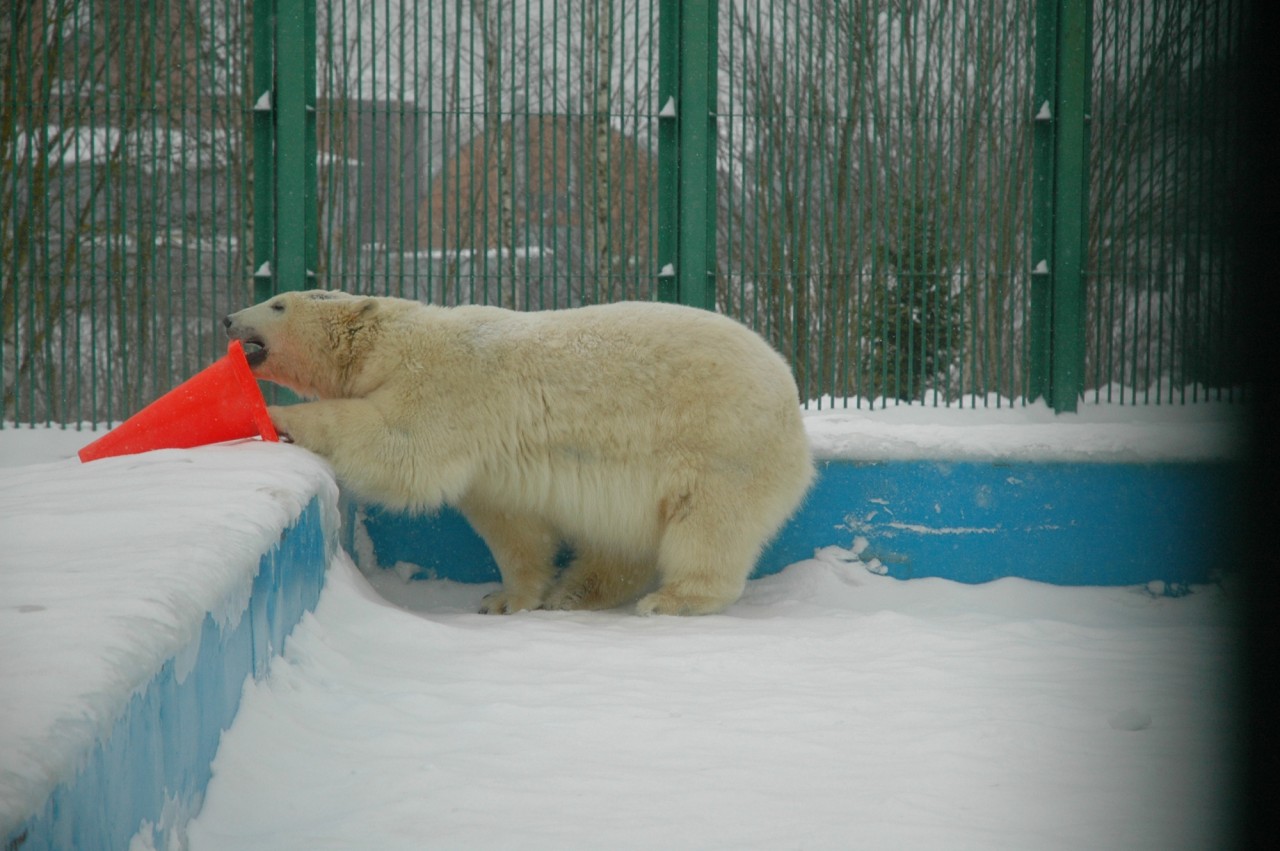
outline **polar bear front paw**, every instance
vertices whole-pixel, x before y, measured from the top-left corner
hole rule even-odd
[[[518,594],[501,589],[483,597],[479,614],[510,614],[521,611],[536,609],[542,604],[539,597],[529,594]]]
[[[280,442],[285,443],[296,443],[289,429],[288,422],[289,415],[285,406],[277,406],[273,405],[267,407],[268,415],[276,431]]]

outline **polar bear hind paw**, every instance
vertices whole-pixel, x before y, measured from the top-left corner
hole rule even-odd
[[[715,614],[723,611],[737,599],[738,593],[728,598],[683,594],[669,587],[664,587],[641,598],[635,607],[638,615],[698,615]]]

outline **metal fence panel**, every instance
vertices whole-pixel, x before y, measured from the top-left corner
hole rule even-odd
[[[1236,153],[1240,128],[1237,98],[1245,83],[1237,74],[1245,7],[1242,0],[1189,0],[1094,4],[1094,58],[1087,265],[1086,386],[1090,398],[1131,403],[1181,402],[1239,396],[1242,372],[1234,356],[1233,321],[1241,291],[1231,266],[1231,190],[1239,181]]]
[[[715,307],[757,328],[793,361],[804,398],[952,401],[990,405],[1037,395],[1033,365],[1044,343],[1032,310],[1039,279],[1038,235],[1054,225],[1034,202],[1047,173],[1035,140],[1042,107],[1046,9],[1081,9],[1082,0],[727,0],[697,22],[717,34],[703,59],[667,58],[711,70],[712,133],[666,136],[706,146],[713,169],[693,178],[687,161],[663,163],[660,57],[659,22],[669,29],[693,0],[125,0],[10,0],[0,14],[0,328],[3,422],[117,421],[221,353],[220,316],[254,298],[253,272],[269,290],[284,273],[316,284],[451,304],[483,302],[530,310],[661,295],[663,228],[696,204],[660,212],[659,187],[715,180],[705,202]],[[1133,402],[1195,401],[1237,384],[1229,320],[1237,292],[1222,232],[1236,133],[1231,84],[1244,0],[1093,0],[1086,124],[1083,385],[1094,398]],[[258,35],[314,39],[314,92],[296,64],[312,61],[253,41]],[[292,85],[288,128],[263,111],[264,86]],[[283,190],[305,199],[285,217],[275,207]],[[261,258],[288,249],[290,263],[264,271]],[[682,96],[677,120],[692,121]]]
[[[657,146],[656,103],[657,51],[656,5],[635,0],[538,0],[414,3],[319,0],[318,115],[321,226],[320,279],[351,290],[401,295],[446,304],[482,302],[522,309],[563,307],[629,298],[651,299],[655,288]]]
[[[1028,276],[1033,20],[1026,2],[884,2],[740,0],[723,5],[721,16],[721,160],[720,301],[730,313],[746,318],[792,358],[804,398],[954,399],[979,392],[1026,396]]]
[[[217,356],[224,345],[218,318],[246,298],[247,197],[252,165],[247,155],[243,71],[248,66],[247,19],[242,2],[226,0],[9,0],[0,14],[0,217],[0,372],[3,378],[3,421],[80,423],[119,420]]]

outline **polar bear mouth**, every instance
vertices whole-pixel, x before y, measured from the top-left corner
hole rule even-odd
[[[265,341],[260,338],[254,337],[250,337],[242,341],[244,351],[246,360],[251,367],[256,367],[262,364],[267,359],[268,351]]]

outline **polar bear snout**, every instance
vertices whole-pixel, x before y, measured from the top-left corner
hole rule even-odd
[[[235,318],[236,314],[224,316],[223,323],[228,338],[240,340],[243,345],[247,362],[251,368],[259,366],[266,361],[269,352],[265,339],[250,328],[240,326]]]

